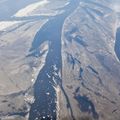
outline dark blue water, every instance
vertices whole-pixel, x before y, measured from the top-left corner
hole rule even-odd
[[[30,111],[29,120],[40,120],[44,119],[49,120],[56,120],[56,92],[54,88],[55,85],[56,87],[56,84],[60,86],[66,98],[67,102],[68,102],[67,107],[70,108],[71,114],[74,120],[74,117],[72,113],[71,104],[70,106],[69,100],[66,93],[65,92],[63,87],[62,86],[62,79],[59,77],[58,72],[62,70],[61,48],[61,35],[63,24],[65,20],[76,8],[79,4],[79,0],[71,0],[70,2],[67,6],[63,8],[65,11],[65,12],[50,19],[39,31],[36,35],[33,41],[32,46],[30,50],[32,53],[31,55],[36,56],[36,54],[39,54],[39,47],[44,41],[48,41],[49,43],[49,50],[46,58],[46,62],[44,66],[37,77],[37,79],[34,85],[34,93],[35,101],[32,105]],[[56,83],[54,83],[53,78],[55,79]],[[54,65],[56,68],[58,69],[54,69]],[[53,73],[57,73],[56,75]]]
[[[76,95],[78,96],[75,96],[75,98],[78,102],[80,105],[80,109],[83,113],[84,112],[92,113],[92,115],[94,119],[98,119],[99,117],[96,111],[93,103],[92,104],[92,100],[91,102],[87,96]]]
[[[92,66],[88,65],[88,67],[91,71],[97,75],[99,75],[99,74]]]
[[[98,113],[96,111],[95,107],[93,103],[87,96],[83,95],[83,96],[79,94],[78,94],[80,90],[80,87],[78,87],[75,91],[74,96],[75,94],[74,98],[78,101],[79,105],[81,111],[84,112],[91,113],[93,117],[93,118],[97,120],[99,117]]]
[[[82,67],[80,67],[79,72],[79,78],[82,79],[83,77],[83,73],[84,71]]]
[[[116,33],[116,37],[115,48],[115,52],[120,62],[120,28],[118,28]]]

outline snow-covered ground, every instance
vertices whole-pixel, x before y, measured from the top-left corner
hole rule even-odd
[[[47,0],[42,0],[44,1],[37,2],[33,4],[31,4],[22,9],[17,12],[14,16],[17,17],[29,16],[31,13],[32,12],[38,8],[39,7],[46,7],[44,6],[50,2]]]
[[[1,21],[0,24],[0,31],[4,31],[8,28],[21,23],[20,21]]]

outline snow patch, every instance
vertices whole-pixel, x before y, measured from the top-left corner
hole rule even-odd
[[[118,0],[119,1],[115,1],[111,4],[111,8],[116,12],[120,12],[120,1]]]
[[[38,7],[42,7],[49,3],[49,1],[47,0],[42,0],[42,1],[34,3],[35,4],[31,4],[20,10],[13,16],[18,17],[20,17],[29,16],[31,13],[32,12],[38,8]]]
[[[1,21],[0,24],[0,31],[4,31],[8,28],[14,26],[16,24],[20,23],[20,21]]]

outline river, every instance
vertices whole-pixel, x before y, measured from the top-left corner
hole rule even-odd
[[[69,4],[64,7],[63,8],[64,12],[61,14],[55,16],[50,19],[49,20],[46,24],[44,24],[36,35],[33,41],[30,51],[34,51],[34,55],[37,54],[39,46],[45,41],[45,40],[49,42],[49,50],[46,58],[46,62],[44,66],[38,75],[36,81],[34,85],[34,94],[35,100],[33,104],[32,103],[29,116],[29,120],[40,120],[44,119],[49,120],[56,120],[57,112],[56,107],[56,103],[57,97],[56,99],[56,94],[55,87],[54,89],[55,84],[59,85],[65,96],[68,103],[68,107],[70,108],[71,114],[74,120],[74,116],[72,114],[72,110],[67,96],[62,86],[62,77],[61,79],[58,73],[62,70],[62,64],[61,45],[61,37],[63,25],[66,18],[76,9],[79,4],[79,0],[70,0]]]

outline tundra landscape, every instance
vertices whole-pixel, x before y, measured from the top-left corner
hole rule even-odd
[[[120,21],[120,0],[0,0],[0,120],[120,120]]]

